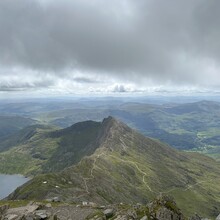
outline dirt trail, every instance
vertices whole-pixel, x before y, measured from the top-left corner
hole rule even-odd
[[[170,193],[175,190],[178,189],[185,191],[189,190],[195,186],[200,184],[206,181],[200,181],[192,185],[186,185],[183,189],[175,187],[174,187],[171,189],[164,191],[156,191],[152,190],[148,183],[147,183],[145,178],[149,175],[141,169],[140,168],[137,163],[129,160],[124,160],[118,157],[114,156],[110,154],[108,154],[108,156],[120,161],[124,163],[132,164],[138,171],[139,172],[143,175],[142,180],[143,184],[147,187],[149,191],[157,195],[160,194],[165,194]],[[98,167],[96,164],[97,160],[102,156],[107,156],[106,153],[100,153],[100,154],[96,156],[93,162],[92,167],[90,171],[90,177],[88,178],[82,177],[83,181],[84,181],[85,189],[86,193],[83,194],[77,197],[78,198],[82,197],[90,193],[89,190],[88,184],[87,184],[89,180],[91,180],[95,178],[93,174],[93,173],[96,167],[97,169]]]

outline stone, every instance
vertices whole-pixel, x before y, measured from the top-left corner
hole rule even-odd
[[[165,207],[161,207],[163,208],[159,208],[156,212],[156,219],[161,220],[184,220],[184,216],[183,218],[182,214],[178,214],[173,212],[173,211],[170,210]],[[196,218],[195,220],[197,220]]]
[[[220,214],[219,214],[216,219],[216,220],[220,220]]]
[[[96,208],[97,206],[97,204],[93,202],[90,202],[87,204],[91,207]]]
[[[89,203],[85,201],[83,201],[82,204],[84,206],[88,206]]]
[[[61,199],[59,197],[55,197],[51,200],[54,202],[61,202]]]
[[[13,208],[8,209],[6,213],[8,215],[12,214],[20,216],[31,214],[36,210],[40,207],[39,206],[35,204],[33,205],[28,205],[23,207]]]
[[[132,210],[129,210],[127,214],[130,220],[131,219],[137,219],[137,215],[136,211]]]
[[[114,214],[114,209],[107,209],[103,211],[103,214],[108,218],[112,217]]]
[[[48,203],[44,206],[47,208],[52,208],[52,207],[51,203]]]
[[[41,219],[46,219],[48,216],[47,212],[45,211],[47,210],[38,210],[35,212],[35,216]]]
[[[148,217],[147,216],[143,216],[140,220],[148,220]]]
[[[14,214],[9,214],[5,216],[4,219],[7,220],[16,220],[20,217],[18,215]]]

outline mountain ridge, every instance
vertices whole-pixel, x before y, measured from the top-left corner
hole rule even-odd
[[[184,211],[190,214],[196,211],[206,216],[213,216],[219,211],[220,205],[218,201],[220,199],[218,182],[220,181],[220,165],[212,159],[197,153],[189,153],[181,152],[153,139],[145,137],[126,125],[111,117],[102,121],[102,128],[98,138],[98,146],[93,154],[82,158],[78,164],[68,167],[59,173],[54,173],[37,176],[16,190],[8,199],[47,199],[58,195],[63,200],[71,202],[92,201],[103,204],[119,202],[132,203],[138,202],[145,203],[156,195],[161,193],[173,195]]]

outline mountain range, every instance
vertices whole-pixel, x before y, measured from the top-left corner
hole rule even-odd
[[[73,202],[77,203],[83,201],[95,202],[99,204],[126,203],[145,203],[159,194],[168,194],[174,196],[178,204],[187,215],[191,215],[195,212],[200,213],[205,216],[217,216],[220,211],[220,188],[219,184],[220,178],[220,164],[211,158],[198,153],[179,151],[155,139],[146,137],[119,121],[112,117],[108,117],[101,122],[85,121],[64,129],[58,129],[53,127],[47,128],[47,132],[42,132],[42,128],[36,128],[35,133],[16,145],[1,153],[11,155],[21,153],[28,155],[32,169],[24,169],[30,164],[23,162],[23,166],[20,170],[24,173],[35,175],[36,176],[19,188],[9,196],[9,199],[35,199],[42,200],[57,197],[64,201]],[[42,155],[41,150],[46,153]]]
[[[61,128],[66,128],[78,122],[90,120],[102,122],[101,121],[110,115],[122,121],[146,136],[158,139],[168,144],[172,147],[189,151],[198,151],[218,159],[220,158],[220,125],[219,117],[220,111],[220,106],[219,102],[209,101],[202,101],[191,103],[154,103],[150,104],[143,100],[126,99],[128,100],[121,99],[95,100],[86,99],[77,101],[57,100],[45,102],[46,101],[40,101],[21,103],[3,103],[0,107],[0,113],[2,120],[0,123],[0,141],[1,139],[1,134],[13,134],[11,132],[7,133],[8,129],[4,128],[4,117],[21,117],[25,120],[34,120],[36,124],[40,124],[54,126]],[[15,119],[12,123],[8,123],[8,127],[20,126]]]

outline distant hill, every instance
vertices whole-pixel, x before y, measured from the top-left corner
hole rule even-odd
[[[90,120],[101,121],[105,117],[111,115],[127,124],[133,128],[134,128],[146,136],[152,137],[160,140],[175,148],[187,150],[192,150],[199,151],[212,156],[216,158],[220,158],[220,145],[218,140],[220,139],[220,103],[211,101],[200,101],[200,102],[180,104],[170,103],[171,104],[158,105],[130,102],[113,105],[85,106],[77,106],[73,109],[66,109],[44,113],[41,115],[41,119],[46,121],[51,124],[63,127],[67,127],[80,121]]]
[[[110,115],[122,121],[146,136],[158,139],[166,143],[175,148],[202,152],[220,160],[220,146],[219,142],[220,136],[220,121],[219,117],[220,111],[220,103],[212,101],[202,101],[190,103],[185,103],[147,104],[151,100],[146,98],[144,100],[140,99],[116,99],[111,98],[107,99],[94,99],[92,102],[91,99],[72,100],[35,100],[34,102],[14,103],[5,103],[0,106],[0,115],[17,115],[34,118],[40,121],[40,123],[53,125],[64,128],[68,127],[78,122],[92,120],[101,122],[106,117]],[[3,135],[13,134],[6,128],[0,130],[0,136],[2,131]],[[174,98],[170,101],[180,101]],[[10,127],[13,124],[9,122]]]
[[[26,127],[31,125],[36,124],[37,121],[32,119],[19,116],[0,116],[0,140],[10,135],[15,133],[20,130]]]
[[[145,137],[121,122],[111,117],[107,117],[102,123],[98,124],[91,122],[83,122],[68,129],[54,132],[49,135],[51,139],[51,134],[58,138],[69,136],[69,132],[73,132],[73,137],[78,131],[79,139],[86,140],[82,146],[82,142],[78,140],[81,146],[88,147],[94,151],[90,156],[81,156],[80,162],[69,167],[58,173],[52,173],[37,176],[25,184],[10,195],[9,199],[48,199],[57,196],[64,200],[71,202],[89,201],[101,204],[118,203],[122,202],[129,203],[146,202],[159,194],[169,194],[175,197],[178,205],[183,209],[184,213],[190,214],[199,213],[204,216],[217,216],[220,211],[220,187],[219,183],[220,179],[220,164],[213,159],[197,153],[186,153],[173,149],[167,145],[156,140]],[[97,132],[93,133],[95,137],[95,143],[93,138],[87,139],[86,135],[91,134],[92,127],[98,127]],[[57,165],[63,165],[62,159],[62,155],[57,153]],[[71,153],[69,144],[67,148]],[[74,144],[71,149],[76,149]]]

